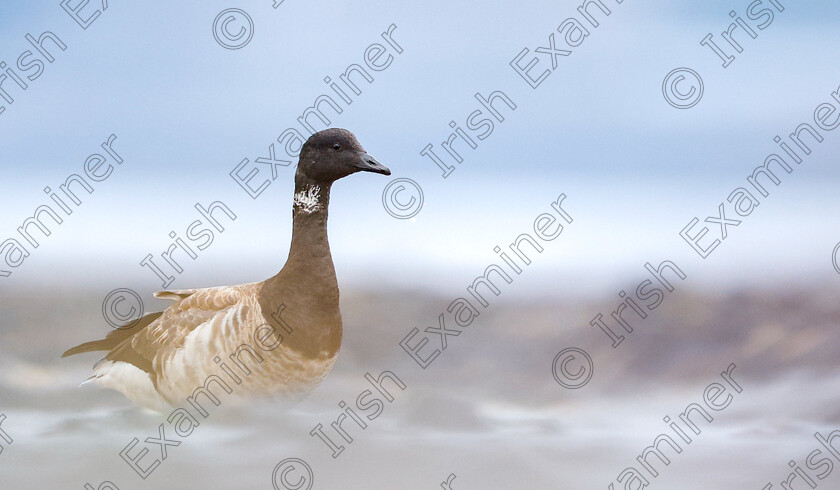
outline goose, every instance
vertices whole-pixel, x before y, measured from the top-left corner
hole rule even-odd
[[[202,392],[217,405],[222,390],[239,399],[266,396],[299,399],[313,390],[330,372],[339,352],[342,339],[342,323],[339,307],[339,290],[327,234],[327,223],[330,188],[336,180],[361,171],[390,175],[390,170],[367,153],[352,133],[344,129],[331,128],[312,134],[302,146],[295,174],[292,239],[286,263],[277,274],[261,282],[209,288],[159,291],[153,296],[174,301],[164,311],[143,315],[135,324],[109,332],[104,339],[83,343],[64,352],[62,357],[93,351],[106,351],[105,357],[94,365],[92,376],[85,382],[116,390],[138,405],[161,413],[188,400],[192,404]]]

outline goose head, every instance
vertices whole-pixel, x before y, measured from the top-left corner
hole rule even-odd
[[[366,152],[353,134],[345,129],[331,128],[313,134],[302,146],[296,175],[317,184],[330,184],[339,179],[358,172],[369,172],[390,175],[391,171]]]

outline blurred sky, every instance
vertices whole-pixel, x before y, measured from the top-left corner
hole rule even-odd
[[[333,188],[330,238],[341,284],[431,288],[445,296],[458,295],[488,264],[499,261],[492,250],[526,231],[562,192],[575,222],[529,266],[511,290],[529,294],[570,294],[594,288],[614,293],[639,279],[645,262],[677,261],[697,287],[807,283],[832,277],[831,252],[840,237],[837,211],[839,133],[823,132],[826,140],[745,220],[707,261],[699,258],[677,234],[694,217],[716,216],[717,205],[777,148],[772,139],[812,120],[814,109],[840,87],[839,4],[827,1],[791,2],[755,40],[741,36],[744,50],[727,69],[700,41],[710,31],[719,40],[733,10],[743,16],[749,1],[605,1],[613,13],[534,91],[508,65],[521,49],[547,45],[549,35],[580,2],[338,2],[286,0],[275,10],[271,1],[239,2],[221,1],[133,4],[116,1],[85,31],[56,2],[7,2],[0,5],[0,60],[12,64],[29,45],[23,36],[51,30],[69,46],[24,93],[8,80],[2,85],[16,98],[0,116],[1,157],[0,240],[17,236],[16,228],[41,204],[50,203],[42,188],[59,187],[112,132],[124,163],[73,212],[9,278],[0,278],[0,289],[48,284],[93,285],[105,292],[122,286],[146,292],[162,288],[159,281],[138,263],[149,253],[157,255],[170,245],[169,231],[181,234],[198,217],[192,205],[223,200],[239,217],[194,261],[187,260],[172,289],[262,280],[285,262],[290,237],[293,167],[281,169],[277,180],[255,202],[228,175],[242,159],[266,156],[268,147],[326,88],[324,76],[335,78],[351,63],[362,63],[364,50],[393,22],[394,38],[405,49],[332,123],[353,130],[367,150],[393,170],[393,178],[363,173],[340,182]],[[478,105],[472,94],[502,90],[518,105],[477,149],[462,152],[465,159],[447,179],[419,151],[428,143],[440,144]],[[424,188],[425,206],[414,220],[395,220],[382,209],[382,188],[395,177],[412,178]],[[704,97],[694,108],[679,111],[666,104],[660,89],[666,73],[682,65],[698,71],[705,83]],[[248,11],[255,24],[252,42],[240,50],[222,49],[212,37],[212,21],[221,10],[234,7]]]

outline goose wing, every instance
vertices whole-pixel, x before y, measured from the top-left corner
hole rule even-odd
[[[104,360],[129,363],[152,375],[153,380],[162,372],[163,368],[179,350],[184,348],[190,335],[198,330],[203,330],[202,338],[207,342],[220,342],[224,336],[237,329],[239,323],[247,313],[248,305],[243,301],[244,295],[239,287],[215,287],[195,290],[163,291],[155,293],[156,297],[175,300],[175,303],[162,312],[160,316],[145,327],[121,342],[108,353]]]

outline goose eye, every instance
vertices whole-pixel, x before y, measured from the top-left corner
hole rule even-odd
[[[334,151],[335,150],[339,150],[341,149],[341,145],[339,143],[335,143],[333,146]]]

